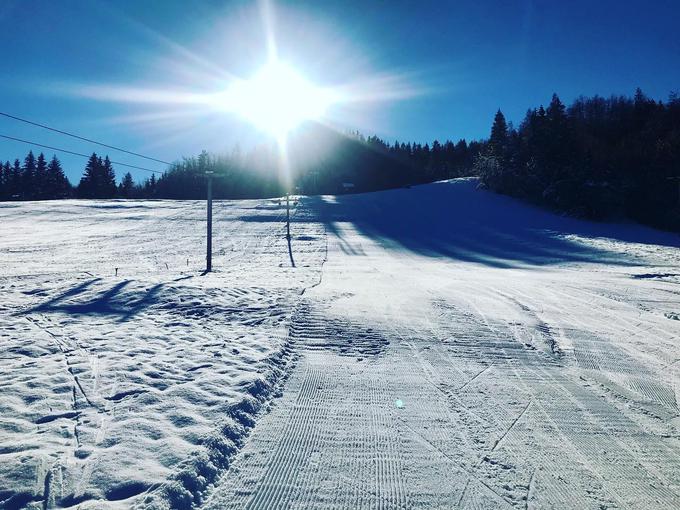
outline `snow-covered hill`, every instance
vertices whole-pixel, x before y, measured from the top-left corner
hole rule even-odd
[[[270,200],[215,203],[215,273],[199,276],[203,265],[204,203],[164,201],[61,202],[0,204],[0,502],[5,508],[99,507],[324,508],[580,507],[668,508],[680,505],[680,424],[677,397],[680,374],[680,238],[634,225],[595,224],[558,216],[476,188],[475,180],[456,181],[355,196],[302,198],[295,210],[292,243],[285,242],[282,204]]]

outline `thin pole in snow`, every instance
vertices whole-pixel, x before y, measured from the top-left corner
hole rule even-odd
[[[286,196],[286,215],[287,235],[287,239],[291,240],[290,229],[290,217],[289,198],[289,194],[287,191]]]
[[[207,178],[207,237],[206,264],[206,268],[205,273],[211,272],[212,268],[212,180],[213,172],[207,170],[206,174]]]

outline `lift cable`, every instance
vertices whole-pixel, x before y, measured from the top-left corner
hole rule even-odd
[[[82,157],[89,159],[91,156],[86,154],[80,153],[65,149],[51,146],[31,141],[21,139],[6,135],[0,134],[0,138],[4,138],[10,140],[48,149]],[[111,163],[116,165],[145,171],[158,174],[163,174],[164,172],[147,168],[111,160]]]
[[[171,165],[172,163],[124,149],[119,147],[107,144],[87,138],[52,127],[3,112],[0,111],[0,115],[8,118],[22,122],[68,136],[90,143],[96,144],[104,147],[139,157],[149,160],[168,165]]]

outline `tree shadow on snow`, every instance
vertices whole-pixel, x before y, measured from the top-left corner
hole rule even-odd
[[[586,238],[601,238],[638,243],[680,247],[680,238],[676,235],[633,224],[599,223],[561,216],[512,198],[476,189],[476,179],[460,179],[452,181],[376,193],[341,196],[335,199],[328,197],[308,197],[305,202],[317,211],[325,223],[328,231],[339,237],[341,250],[349,254],[363,254],[361,246],[352,246],[343,236],[338,222],[348,222],[368,237],[379,239],[386,246],[395,249],[405,249],[422,255],[448,258],[502,268],[575,262],[594,262],[633,266],[641,263],[633,257],[602,249],[569,239],[573,235]]]
[[[92,292],[93,287],[103,279],[95,278],[78,285],[37,306],[21,313],[28,314],[35,312],[46,313],[63,313],[73,315],[113,316],[118,318],[120,323],[128,320],[148,307],[157,302],[157,297],[164,284],[158,284],[142,291],[127,289],[131,281],[125,280],[99,292]]]

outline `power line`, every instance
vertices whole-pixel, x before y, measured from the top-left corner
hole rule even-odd
[[[135,156],[160,163],[171,165],[172,163],[137,153],[118,147],[110,145],[90,139],[55,128],[9,114],[4,112],[0,112],[0,115],[9,118],[58,133],[91,143],[95,144]]]
[[[89,159],[91,156],[86,154],[80,153],[35,142],[21,139],[6,135],[0,134],[0,137],[10,140],[40,147],[52,150],[82,157]],[[165,172],[150,169],[148,168],[137,166],[115,161],[111,161],[111,163],[117,165],[150,172],[158,174],[162,174]]]

